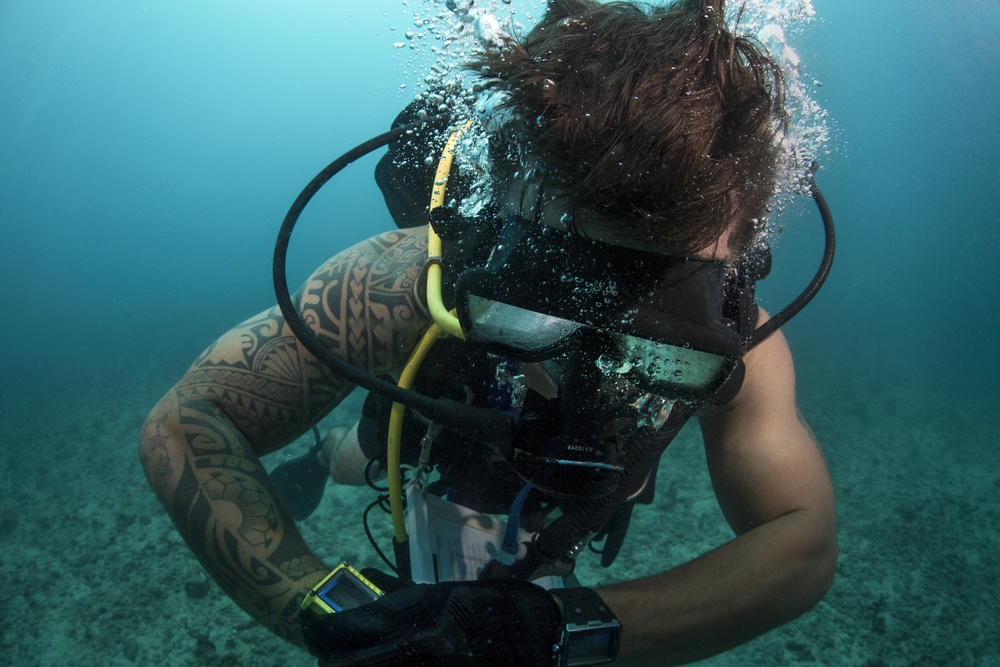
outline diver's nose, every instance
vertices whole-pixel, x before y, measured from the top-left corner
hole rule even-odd
[[[518,372],[522,374],[524,378],[525,385],[547,399],[555,399],[558,395],[558,388],[556,384],[541,364],[524,362],[519,365]]]

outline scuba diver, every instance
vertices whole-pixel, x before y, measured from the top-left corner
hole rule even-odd
[[[155,406],[143,427],[139,451],[147,477],[191,549],[227,595],[272,632],[309,650],[324,665],[668,665],[700,660],[745,642],[811,609],[830,587],[838,557],[833,492],[821,450],[796,405],[793,358],[779,327],[811,299],[829,271],[833,247],[832,221],[811,173],[808,181],[827,230],[827,251],[818,274],[796,301],[771,318],[755,302],[755,285],[771,269],[764,224],[776,186],[785,118],[779,66],[754,42],[727,29],[723,1],[683,0],[658,8],[590,0],[551,0],[541,21],[524,36],[510,36],[489,14],[470,14],[485,49],[468,66],[478,82],[469,90],[428,91],[402,111],[392,129],[333,162],[298,196],[279,232],[273,271],[278,304],[219,337]],[[635,504],[651,502],[659,457],[692,416],[699,421],[713,487],[734,538],[687,563],[634,580],[589,588],[573,578],[575,556],[590,545],[609,567],[618,555]],[[398,227],[335,254],[290,295],[284,274],[284,253],[297,218],[316,190],[356,158],[386,144],[375,176]],[[328,476],[338,483],[376,485],[391,513],[394,538],[384,571],[327,562],[308,548],[294,523],[315,509]],[[259,460],[308,432],[359,385],[369,391],[359,424],[316,440],[308,455],[267,473]]]

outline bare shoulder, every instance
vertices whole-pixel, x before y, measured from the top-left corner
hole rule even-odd
[[[181,417],[185,411],[221,413],[241,431],[259,455],[274,450],[302,434],[353,390],[353,386],[324,367],[294,336],[277,306],[246,320],[218,338],[198,358],[171,391],[171,402]],[[374,373],[389,373],[401,367],[428,324],[419,313],[414,286],[426,257],[426,230],[399,230],[375,236],[335,255],[312,274],[293,297],[308,325],[333,352]]]
[[[749,410],[768,409],[772,411],[779,406],[787,408],[795,405],[795,379],[794,364],[790,348],[782,332],[780,328],[743,356],[745,375],[740,391],[733,400],[723,406],[708,406],[698,411],[698,418],[703,421],[726,417],[732,413],[744,413]],[[770,319],[766,311],[759,309],[758,326]]]
[[[794,365],[787,341],[779,329],[744,356],[746,375],[741,391],[723,410],[699,416],[710,472],[720,505],[734,530],[739,533],[795,510],[809,508],[821,511],[824,525],[832,525],[832,489],[820,447],[797,405]]]
[[[415,287],[427,257],[426,227],[386,232],[370,238],[336,255],[314,272],[296,295],[303,317],[313,330],[332,350],[353,363],[372,372],[383,373],[401,368],[417,341],[429,324],[422,316]]]

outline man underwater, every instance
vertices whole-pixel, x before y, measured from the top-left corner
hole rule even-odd
[[[752,42],[726,29],[723,2],[684,0],[662,9],[587,0],[552,0],[543,19],[522,40],[498,33],[471,68],[482,77],[473,110],[454,110],[455,141],[488,134],[488,150],[480,164],[448,166],[451,155],[433,133],[415,130],[442,160],[436,176],[419,147],[400,138],[380,165],[379,181],[400,227],[340,252],[313,273],[291,299],[295,313],[274,306],[218,338],[155,406],[143,428],[139,452],[149,481],[198,559],[231,598],[274,633],[309,648],[323,665],[665,665],[695,661],[737,646],[809,610],[829,589],[838,557],[833,492],[821,451],[796,405],[793,362],[786,340],[752,299],[755,280],[765,274],[759,238],[775,186],[784,116],[779,67]],[[372,392],[359,427],[328,440],[325,452],[334,480],[357,484],[388,471],[393,504],[401,505],[400,462],[427,478],[408,503],[450,503],[522,528],[487,565],[458,581],[414,576],[421,554],[397,550],[398,579],[332,568],[308,548],[259,459],[306,433],[356,387],[316,355],[291,324],[300,319],[324,350],[368,375],[391,376],[421,395],[447,401],[465,416],[415,402],[392,418],[391,399]],[[635,503],[647,500],[659,455],[691,415],[699,418],[714,490],[735,538],[688,563],[648,577],[589,589],[572,580],[574,554],[597,535],[612,561]],[[438,113],[413,104],[401,122]]]

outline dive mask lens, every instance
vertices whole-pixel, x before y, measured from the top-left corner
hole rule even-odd
[[[649,390],[656,394],[670,396],[679,393],[700,398],[707,396],[729,375],[733,361],[728,357],[694,349],[641,338],[619,333],[612,333],[611,337],[614,341],[618,352],[625,361],[618,372],[634,371],[644,380]]]
[[[592,332],[590,337],[604,341],[605,354],[595,353],[597,368],[606,375],[627,374],[637,379],[650,391],[659,395],[703,398],[712,393],[729,374],[734,361],[726,356],[612,331],[607,331],[555,316],[467,293],[464,305],[467,339],[500,353],[524,360],[537,360],[551,357],[561,352],[576,333]]]
[[[517,354],[533,357],[550,352],[559,346],[583,325],[573,321],[507,304],[470,293],[465,296],[466,334],[469,340]]]

